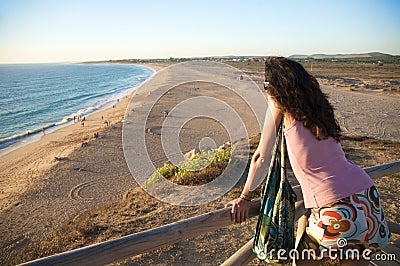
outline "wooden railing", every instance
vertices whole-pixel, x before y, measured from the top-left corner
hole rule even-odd
[[[232,224],[230,217],[230,208],[225,208],[152,229],[129,235],[120,238],[107,241],[54,255],[25,263],[22,265],[104,265],[127,258],[165,246],[212,231],[226,226]],[[245,265],[255,257],[251,250],[253,238],[227,260],[223,265]],[[372,178],[380,177],[400,172],[400,161],[396,162],[364,169]],[[260,208],[260,199],[256,199],[251,202],[249,217],[257,216]],[[302,200],[296,202],[296,220],[304,214],[306,210]],[[390,230],[395,233],[400,234],[400,225],[389,222]]]

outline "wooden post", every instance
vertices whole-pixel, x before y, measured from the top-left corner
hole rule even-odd
[[[197,236],[206,232],[213,231],[233,223],[230,218],[230,208],[225,208],[156,228],[134,234],[73,250],[25,263],[24,265],[74,265],[78,264],[93,265],[102,265],[107,264],[146,252],[181,241],[185,239]],[[372,177],[379,177],[395,173],[400,172],[400,161],[365,169],[366,172]],[[252,201],[249,214],[250,218],[258,215],[260,207],[260,199]],[[305,211],[304,204],[300,201],[296,203],[296,221]],[[248,254],[249,246],[251,252],[251,246],[249,242],[241,250],[242,254]],[[232,264],[226,265],[241,265],[236,263],[240,255],[235,255],[235,259],[231,260]],[[391,223],[399,230],[398,225]],[[301,198],[300,194],[297,198]]]
[[[227,260],[220,266],[237,266],[246,265],[254,259],[256,258],[256,256],[252,251],[252,249],[254,238],[253,238],[249,241],[243,246]],[[304,204],[303,200],[296,202],[295,219],[296,220],[297,220],[305,213],[306,209],[304,208]]]
[[[24,265],[75,265],[79,264],[92,265],[104,265],[162,247],[167,246],[185,239],[193,237],[208,232],[213,231],[233,223],[230,214],[231,208],[228,207],[180,221],[156,228],[130,235],[81,248],[25,263]],[[258,215],[260,207],[260,199],[252,201],[249,214],[249,218]]]
[[[397,173],[398,172],[400,172],[400,161],[396,161],[398,162],[394,162],[386,164],[376,166],[367,168],[364,169],[367,174],[372,178],[376,178],[385,176]]]
[[[254,252],[253,254],[252,248],[254,240],[254,238],[251,238],[245,245],[241,247],[238,251],[222,264],[220,265],[223,266],[242,265],[246,265],[256,258],[256,256]]]

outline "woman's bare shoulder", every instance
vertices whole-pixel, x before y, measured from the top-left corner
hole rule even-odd
[[[284,121],[285,127],[287,127],[292,124],[295,120],[295,119],[292,115],[287,112],[285,112],[284,117]]]

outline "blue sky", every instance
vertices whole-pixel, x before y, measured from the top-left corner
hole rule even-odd
[[[363,0],[289,1],[263,0],[237,1],[233,0],[193,1],[155,0],[151,1],[121,0],[98,1],[88,0],[0,0],[0,63],[57,62],[70,62],[86,60],[99,60],[131,58],[156,58],[233,55],[282,55],[322,53],[359,53],[376,51],[400,55],[400,1],[392,0]]]

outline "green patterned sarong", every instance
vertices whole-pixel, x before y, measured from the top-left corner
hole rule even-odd
[[[276,140],[272,158],[266,180],[263,186],[261,198],[261,207],[256,228],[253,247],[253,252],[257,255],[259,259],[269,262],[282,263],[289,261],[289,254],[290,250],[294,249],[294,222],[296,195],[288,182],[286,174],[286,145],[284,135],[284,127],[281,123]]]

